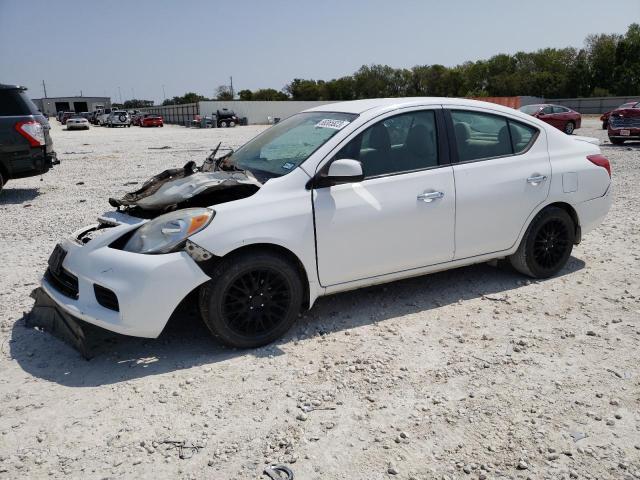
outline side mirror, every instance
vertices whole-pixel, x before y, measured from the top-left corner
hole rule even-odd
[[[313,186],[317,188],[328,187],[335,185],[360,182],[360,181],[364,180],[364,175],[361,162],[357,160],[349,159],[340,159],[334,161],[330,164],[328,172],[326,174],[320,173],[314,177]]]

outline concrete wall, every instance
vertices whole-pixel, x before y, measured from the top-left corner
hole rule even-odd
[[[268,117],[283,119],[307,109],[317,106],[337,102],[325,101],[204,101],[199,103],[199,113],[203,116],[208,116],[215,114],[216,110],[226,108],[235,112],[238,117],[247,117],[249,124],[268,124]]]
[[[640,97],[592,97],[590,98],[549,99],[545,100],[546,103],[551,103],[565,106],[583,114],[599,114],[610,111],[625,103],[633,101],[640,101]]]
[[[69,103],[69,111],[74,111],[74,103],[79,102],[83,102],[87,103],[87,110],[85,111],[91,112],[95,110],[97,105],[102,105],[106,108],[111,107],[111,99],[108,97],[81,97],[51,97],[36,99],[32,99],[40,111],[50,116],[55,116],[57,112],[56,107],[56,102]],[[75,113],[80,113],[79,111]]]

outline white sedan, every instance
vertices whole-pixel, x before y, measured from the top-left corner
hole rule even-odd
[[[80,129],[86,130],[90,128],[90,125],[87,119],[81,115],[75,115],[67,118],[66,124],[67,130]]]
[[[567,135],[542,121],[512,109],[484,102],[447,98],[365,99],[325,105],[299,113],[266,130],[235,152],[216,158],[214,152],[200,168],[191,163],[153,177],[139,190],[109,201],[119,209],[101,216],[98,224],[81,229],[55,247],[32,314],[32,323],[55,329],[66,324],[76,345],[82,345],[86,323],[132,336],[157,337],[178,305],[196,291],[203,320],[218,340],[233,347],[256,347],[276,340],[291,327],[302,309],[309,309],[320,296],[481,262],[505,258],[521,274],[540,279],[555,275],[564,267],[575,245],[604,219],[612,203],[610,162],[601,154],[597,139]],[[56,315],[38,324],[39,313],[53,311]]]

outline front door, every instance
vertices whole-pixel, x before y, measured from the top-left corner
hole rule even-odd
[[[438,147],[438,131],[435,110],[415,110],[401,114],[388,116],[359,133],[332,159],[351,158],[362,162],[365,179],[361,182],[314,189],[313,196],[317,245],[318,273],[321,285],[329,286],[450,261],[453,256],[453,245],[455,210],[455,187],[452,167],[443,161],[443,156]]]
[[[479,111],[451,110],[459,163],[453,165],[456,189],[455,259],[459,259],[506,250],[514,245],[527,219],[537,206],[547,198],[551,179],[551,167],[544,132],[532,126],[502,116]]]

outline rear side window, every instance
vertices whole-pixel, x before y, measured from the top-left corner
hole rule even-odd
[[[553,109],[553,113],[565,113],[569,111],[568,109],[564,107],[554,106]]]
[[[536,128],[514,121],[510,120],[508,121],[510,128],[511,138],[513,147],[513,151],[515,154],[520,153],[528,149],[530,145],[533,141],[537,132]]]
[[[507,119],[499,116],[476,112],[451,110],[451,115],[453,122],[459,161],[468,161],[501,156],[512,154],[512,149]]]
[[[458,153],[458,162],[479,160],[516,154],[525,151],[534,140],[537,132],[536,128],[496,115],[477,112],[452,110],[451,114]]]
[[[33,115],[37,115],[38,111],[35,105],[27,96],[23,90],[15,89],[0,89],[0,116],[10,116]]]
[[[362,163],[365,178],[369,178],[384,175],[420,170],[438,165],[438,151],[436,121],[434,110],[412,112],[390,117],[375,124],[358,135],[339,151],[334,159],[341,159],[346,158],[358,160]]]

